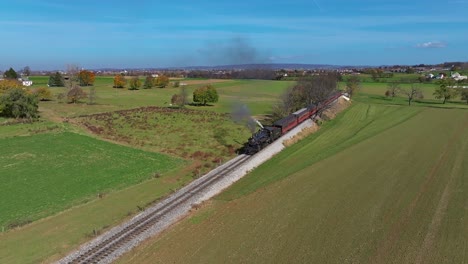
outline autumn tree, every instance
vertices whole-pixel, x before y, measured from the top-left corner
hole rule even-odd
[[[73,84],[72,88],[67,92],[67,98],[69,103],[75,103],[79,102],[79,100],[86,98],[87,98],[87,95],[79,85]]]
[[[434,95],[436,99],[443,99],[443,104],[445,104],[447,100],[449,100],[457,96],[457,90],[453,87],[456,83],[455,80],[451,79],[446,79],[438,81],[439,87],[435,89],[434,93],[432,94]]]
[[[153,86],[154,78],[151,76],[147,76],[145,79],[145,81],[143,85],[143,88],[146,89],[151,89]]]
[[[127,89],[132,90],[138,90],[141,86],[141,82],[138,76],[134,76],[136,77],[132,77],[129,83],[129,88]]]
[[[114,86],[112,87],[117,88],[123,88],[125,87],[127,82],[124,76],[120,75],[115,75],[114,80]]]
[[[401,89],[401,93],[405,95],[408,99],[408,105],[410,106],[412,101],[415,99],[421,99],[423,98],[423,94],[421,90],[417,85],[413,84],[412,84],[410,88],[406,89]]]
[[[94,83],[95,79],[95,75],[93,72],[85,70],[81,70],[78,75],[78,78],[80,86],[92,86]]]
[[[64,79],[61,73],[60,72],[56,72],[56,73],[49,76],[48,85],[50,87],[61,87],[65,86],[64,81]]]
[[[21,88],[22,88],[22,84],[19,81],[11,79],[3,79],[5,80],[0,80],[0,95],[7,92],[12,89]]]
[[[154,85],[155,87],[164,88],[169,84],[169,77],[162,75],[160,76],[158,76],[154,81]]]
[[[358,77],[354,75],[350,77],[349,77],[346,82],[346,91],[349,95],[351,97],[357,92],[360,87],[360,81]]]
[[[48,101],[52,99],[52,94],[49,88],[45,87],[41,87],[36,89],[33,91],[33,95],[34,93],[40,101]]]
[[[20,89],[12,89],[0,96],[0,115],[5,117],[22,118],[29,118],[27,119],[37,118],[39,113],[38,110],[38,99],[36,95],[28,93],[24,90]]]
[[[200,87],[196,89],[193,93],[193,101],[197,103],[202,103],[200,104],[205,105],[208,103],[214,103],[218,101],[219,97],[216,89],[211,85],[207,85],[207,86]]]
[[[18,77],[18,75],[14,69],[10,67],[9,70],[5,71],[4,73],[4,77],[7,79],[17,79]]]

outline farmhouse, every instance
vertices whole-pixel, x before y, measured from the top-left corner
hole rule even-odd
[[[18,78],[18,81],[22,83],[23,86],[31,86],[33,83],[33,81],[32,81],[27,78]]]
[[[468,77],[467,76],[461,75],[457,72],[455,72],[451,74],[451,76],[454,80],[459,81],[468,79]]]

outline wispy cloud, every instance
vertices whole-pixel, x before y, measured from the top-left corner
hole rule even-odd
[[[433,42],[429,42],[421,43],[416,45],[417,48],[445,48],[447,46],[446,43],[437,41],[431,41]]]

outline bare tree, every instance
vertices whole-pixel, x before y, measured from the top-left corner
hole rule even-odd
[[[80,69],[79,65],[75,64],[67,64],[66,67],[67,71],[68,79],[65,83],[65,86],[70,89],[74,88],[74,84],[78,83],[79,78],[78,77],[79,71],[80,73]]]
[[[22,74],[29,77],[31,73],[30,67],[29,66],[25,66],[22,71]]]
[[[400,89],[400,84],[397,82],[389,82],[387,86],[387,90],[386,94],[388,94],[388,96],[395,97],[399,93]]]
[[[401,92],[408,97],[408,105],[410,106],[412,101],[415,99],[421,99],[423,98],[423,94],[421,90],[416,84],[412,84],[410,88],[408,89],[401,89]]]
[[[305,78],[301,78],[294,87],[291,87],[282,94],[279,101],[273,106],[272,112],[273,118],[278,119],[283,117],[301,108],[314,104],[316,104],[328,98],[337,88],[337,74],[328,74],[326,75],[321,75]]]
[[[96,94],[96,90],[95,86],[91,86],[89,92],[88,98],[89,100],[88,104],[91,105],[92,105],[96,104],[96,100],[97,98]]]

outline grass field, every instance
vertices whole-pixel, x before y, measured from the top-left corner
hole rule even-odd
[[[279,154],[171,230],[126,255],[119,263],[376,263],[465,263],[467,259],[468,214],[466,210],[468,163],[468,114],[467,110],[424,108],[415,108],[358,103],[312,136]]]
[[[66,132],[64,133],[45,133],[31,136],[7,138],[0,139],[0,179],[2,183],[2,190],[0,194],[0,226],[5,227],[20,225],[61,211],[74,205],[97,198],[98,193],[104,194],[112,190],[121,189],[152,178],[157,173],[163,174],[181,167],[182,160],[156,153],[145,152],[97,140],[86,136]]]
[[[267,114],[279,94],[295,82],[281,81],[237,80],[186,80],[188,91],[211,82],[218,90],[220,101],[212,106],[200,107],[188,106],[189,110],[209,110],[216,121],[204,128],[197,127],[194,120],[181,115],[174,117],[180,121],[173,123],[164,119],[161,113],[138,113],[139,110],[129,110],[128,116],[108,112],[150,106],[168,106],[172,95],[180,91],[176,88],[171,88],[132,91],[112,88],[112,77],[97,77],[95,84],[98,98],[96,105],[59,103],[55,100],[40,103],[41,121],[30,124],[0,125],[0,157],[7,142],[15,142],[20,148],[10,146],[7,158],[0,162],[0,175],[13,175],[11,165],[16,157],[25,165],[26,178],[12,178],[11,184],[18,193],[24,192],[28,182],[37,182],[35,174],[48,175],[51,167],[54,171],[71,172],[72,178],[51,177],[48,185],[44,182],[36,187],[57,185],[51,182],[58,182],[57,189],[82,178],[75,175],[82,170],[74,165],[74,157],[81,164],[91,161],[84,171],[93,170],[85,176],[61,195],[55,193],[56,200],[38,193],[30,197],[46,197],[28,205],[29,201],[22,201],[25,211],[18,211],[21,207],[19,203],[7,208],[16,217],[3,220],[3,205],[0,201],[0,221],[7,225],[13,221],[23,222],[40,218],[46,215],[50,216],[22,227],[0,234],[0,263],[33,263],[53,261],[93,236],[93,230],[105,230],[135,213],[142,208],[190,181],[194,170],[206,164],[192,164],[181,170],[164,173],[161,178],[149,179],[153,171],[162,168],[150,161],[155,157],[168,157],[143,151],[162,151],[176,156],[189,158],[198,151],[197,155],[211,152],[204,163],[210,163],[221,154],[232,155],[227,146],[242,143],[249,135],[239,131],[228,136],[222,133],[217,134],[210,130],[236,127],[230,120],[221,118],[216,113],[229,113],[236,104],[246,104],[254,115]],[[407,107],[404,98],[387,99],[383,97],[387,85],[380,83],[363,83],[360,93],[354,98],[358,103],[344,115],[328,123],[316,134],[287,149],[265,166],[261,166],[250,176],[241,181],[187,222],[202,227],[206,221],[219,221],[212,218],[222,213],[224,206],[230,206],[263,192],[299,176],[294,176],[338,155],[353,147],[368,142],[368,138],[386,133],[436,109],[427,107],[466,108],[461,102],[452,102],[445,105],[431,98],[435,85],[422,85],[426,100],[414,103],[414,107]],[[96,146],[108,150],[102,164],[107,166],[99,166],[86,156],[74,155],[74,150],[93,155],[101,152]],[[126,164],[127,180],[110,178],[116,169],[113,164]],[[91,138],[75,135],[91,132],[82,125],[87,122],[92,126],[105,128]],[[91,178],[100,186],[100,190],[85,190],[86,180]],[[47,77],[32,77],[36,87],[46,86]],[[43,162],[25,157],[23,153],[51,157]],[[115,145],[97,140],[101,138],[121,142],[136,149]],[[195,130],[206,129],[200,138],[196,138],[198,146],[193,145]],[[110,118],[76,117],[98,113]],[[187,138],[174,145],[179,135],[185,133]],[[63,141],[51,141],[53,137],[66,135]],[[51,88],[54,94],[62,92],[64,88]],[[158,127],[152,118],[158,118],[163,127]],[[12,201],[12,191],[0,196],[8,194],[7,201]],[[106,192],[103,198],[96,197],[98,192]],[[240,251],[250,253],[248,245]],[[0,119],[0,123],[12,121],[8,119]],[[301,158],[301,154],[308,155],[308,159]],[[66,140],[70,134],[74,140]],[[64,122],[66,116],[71,122]],[[77,204],[69,210],[62,210]],[[82,186],[76,191],[74,186]],[[132,169],[139,166],[145,169]],[[106,127],[110,121],[112,127]],[[213,148],[217,151],[207,151]],[[206,244],[200,244],[206,249]],[[322,240],[326,239],[322,233]]]
[[[151,107],[92,115],[79,118],[77,120],[95,134],[108,139],[140,147],[151,151],[165,153],[187,159],[203,161],[208,168],[236,155],[236,150],[240,148],[245,139],[249,137],[250,133],[246,126],[234,123],[229,115],[210,111],[197,111],[185,109],[176,109]]]
[[[79,104],[69,104],[59,103],[56,99],[46,102],[41,102],[40,106],[46,116],[48,115],[71,117],[79,115],[97,113],[147,106],[169,106],[172,95],[179,93],[179,88],[175,88],[171,86],[164,88],[142,89],[134,91],[112,88],[113,84],[113,77],[97,76],[95,83],[97,101],[97,105],[87,105],[85,100]],[[286,81],[282,82],[275,81],[253,80],[197,80],[181,80],[186,83],[190,101],[194,89],[207,84],[212,84],[218,91],[220,98],[219,102],[212,106],[188,107],[194,109],[200,109],[226,113],[231,112],[234,105],[240,103],[247,105],[251,110],[253,114],[263,114],[271,110],[271,106],[281,92],[295,83]],[[47,82],[47,77],[41,76],[31,78],[34,82],[34,87],[45,87]],[[55,96],[60,93],[64,92],[66,88],[55,87],[50,88]],[[85,87],[84,90],[88,92],[90,87]]]

